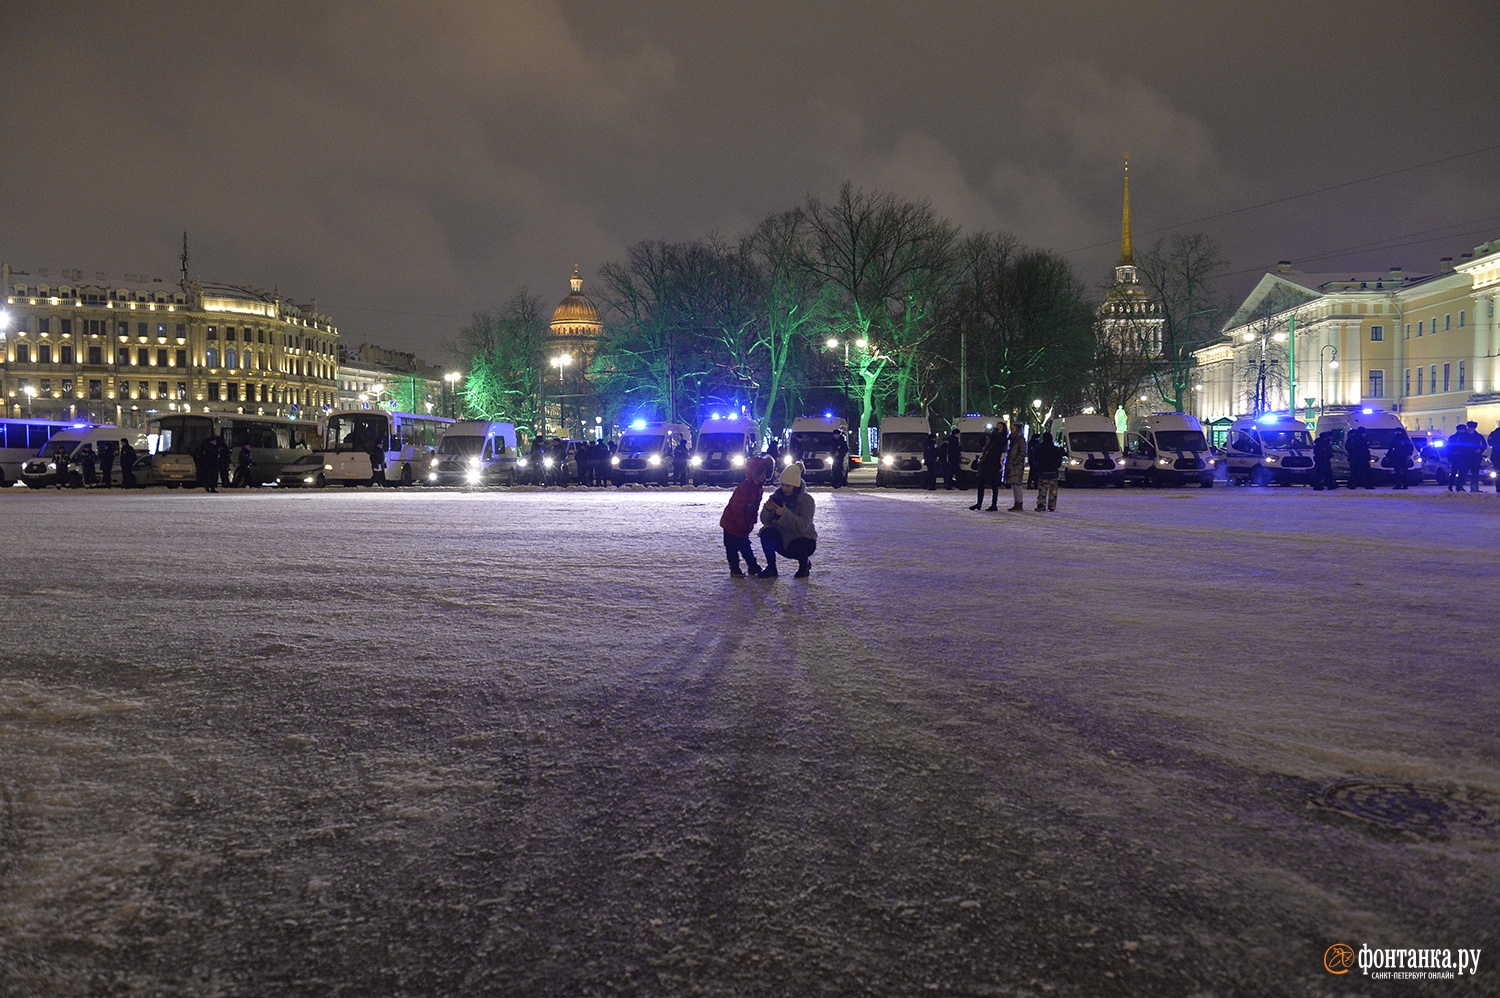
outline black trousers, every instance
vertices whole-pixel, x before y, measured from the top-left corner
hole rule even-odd
[[[742,556],[746,566],[753,571],[758,571],[759,567],[749,537],[740,537],[723,531],[723,540],[727,561],[732,571],[739,568],[739,560]]]
[[[760,534],[761,547],[768,567],[775,567],[775,558],[778,553],[785,557],[796,560],[800,563],[809,560],[816,549],[816,539],[798,538],[784,543],[780,530],[774,527],[765,527]]]

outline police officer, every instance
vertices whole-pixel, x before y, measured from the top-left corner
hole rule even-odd
[[[1332,431],[1326,430],[1316,436],[1313,446],[1314,470],[1312,486],[1315,491],[1336,490],[1337,486],[1332,470],[1333,438]]]
[[[121,488],[136,488],[136,481],[134,471],[137,458],[136,452],[127,438],[121,438],[119,449],[119,456],[121,471]]]

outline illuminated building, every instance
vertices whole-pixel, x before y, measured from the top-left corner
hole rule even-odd
[[[339,334],[329,317],[272,292],[186,279],[173,286],[133,274],[114,282],[97,273],[88,281],[78,270],[25,272],[3,265],[4,318],[0,323],[0,393],[7,415],[87,420],[142,427],[148,417],[171,411],[235,411],[313,417],[334,403]]]
[[[583,281],[576,265],[570,283],[571,293],[556,306],[550,323],[546,353],[548,366],[543,370],[544,390],[541,401],[544,408],[543,420],[549,428],[548,433],[561,427],[564,436],[583,438],[600,433],[598,420],[590,422],[589,417],[597,412],[598,406],[587,376],[598,352],[603,334],[603,326],[597,306],[583,294]],[[555,379],[550,387],[545,384],[546,379]]]

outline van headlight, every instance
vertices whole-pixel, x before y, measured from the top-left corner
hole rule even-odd
[[[1072,467],[1076,467],[1080,465],[1080,462],[1076,459],[1070,459],[1068,464]]]
[[[478,456],[470,458],[469,465],[471,469],[479,469],[482,463],[480,458]]]
[[[438,475],[436,471],[429,472],[428,478],[430,482],[436,482],[438,479]]]
[[[480,482],[481,474],[480,470],[476,467],[468,472],[466,477],[468,482],[471,484],[477,484]],[[433,479],[437,478],[434,474]]]
[[[1265,457],[1265,462],[1268,464],[1273,464],[1277,463],[1279,459],[1273,455],[1269,455]]]
[[[793,462],[791,454],[787,454],[783,456],[783,466],[789,467]]]
[[[881,459],[882,465],[888,467],[893,466],[894,462],[894,457],[885,454]]]
[[[648,465],[652,467],[658,467],[661,463],[661,459],[659,455],[652,454],[648,459]]]
[[[737,468],[744,467],[746,460],[745,456],[741,454],[736,454],[731,460],[731,466]]]
[[[1171,465],[1171,460],[1166,458],[1160,458],[1157,462],[1159,466],[1165,467]]]
[[[611,466],[618,467],[620,463],[620,460],[618,456],[611,456],[610,461]]]
[[[332,472],[334,470],[332,464],[324,464],[324,471],[328,472]]]
[[[303,483],[309,485],[313,485],[316,481],[314,477],[310,476],[303,479]]]
[[[525,458],[518,458],[516,462],[516,466],[520,468],[524,468],[528,466],[528,460]]]
[[[702,463],[702,457],[698,455],[694,455],[690,460],[690,464],[694,467],[701,467]]]
[[[550,456],[543,459],[544,467],[549,469],[553,467],[554,463],[554,459]]]

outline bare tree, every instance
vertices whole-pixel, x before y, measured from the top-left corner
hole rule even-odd
[[[1214,287],[1215,278],[1228,266],[1215,243],[1201,232],[1162,239],[1138,259],[1140,281],[1156,308],[1153,318],[1158,321],[1159,344],[1151,344],[1154,357],[1151,375],[1152,383],[1159,397],[1175,411],[1184,411],[1194,363],[1193,352],[1217,336],[1218,319],[1226,310]]]

